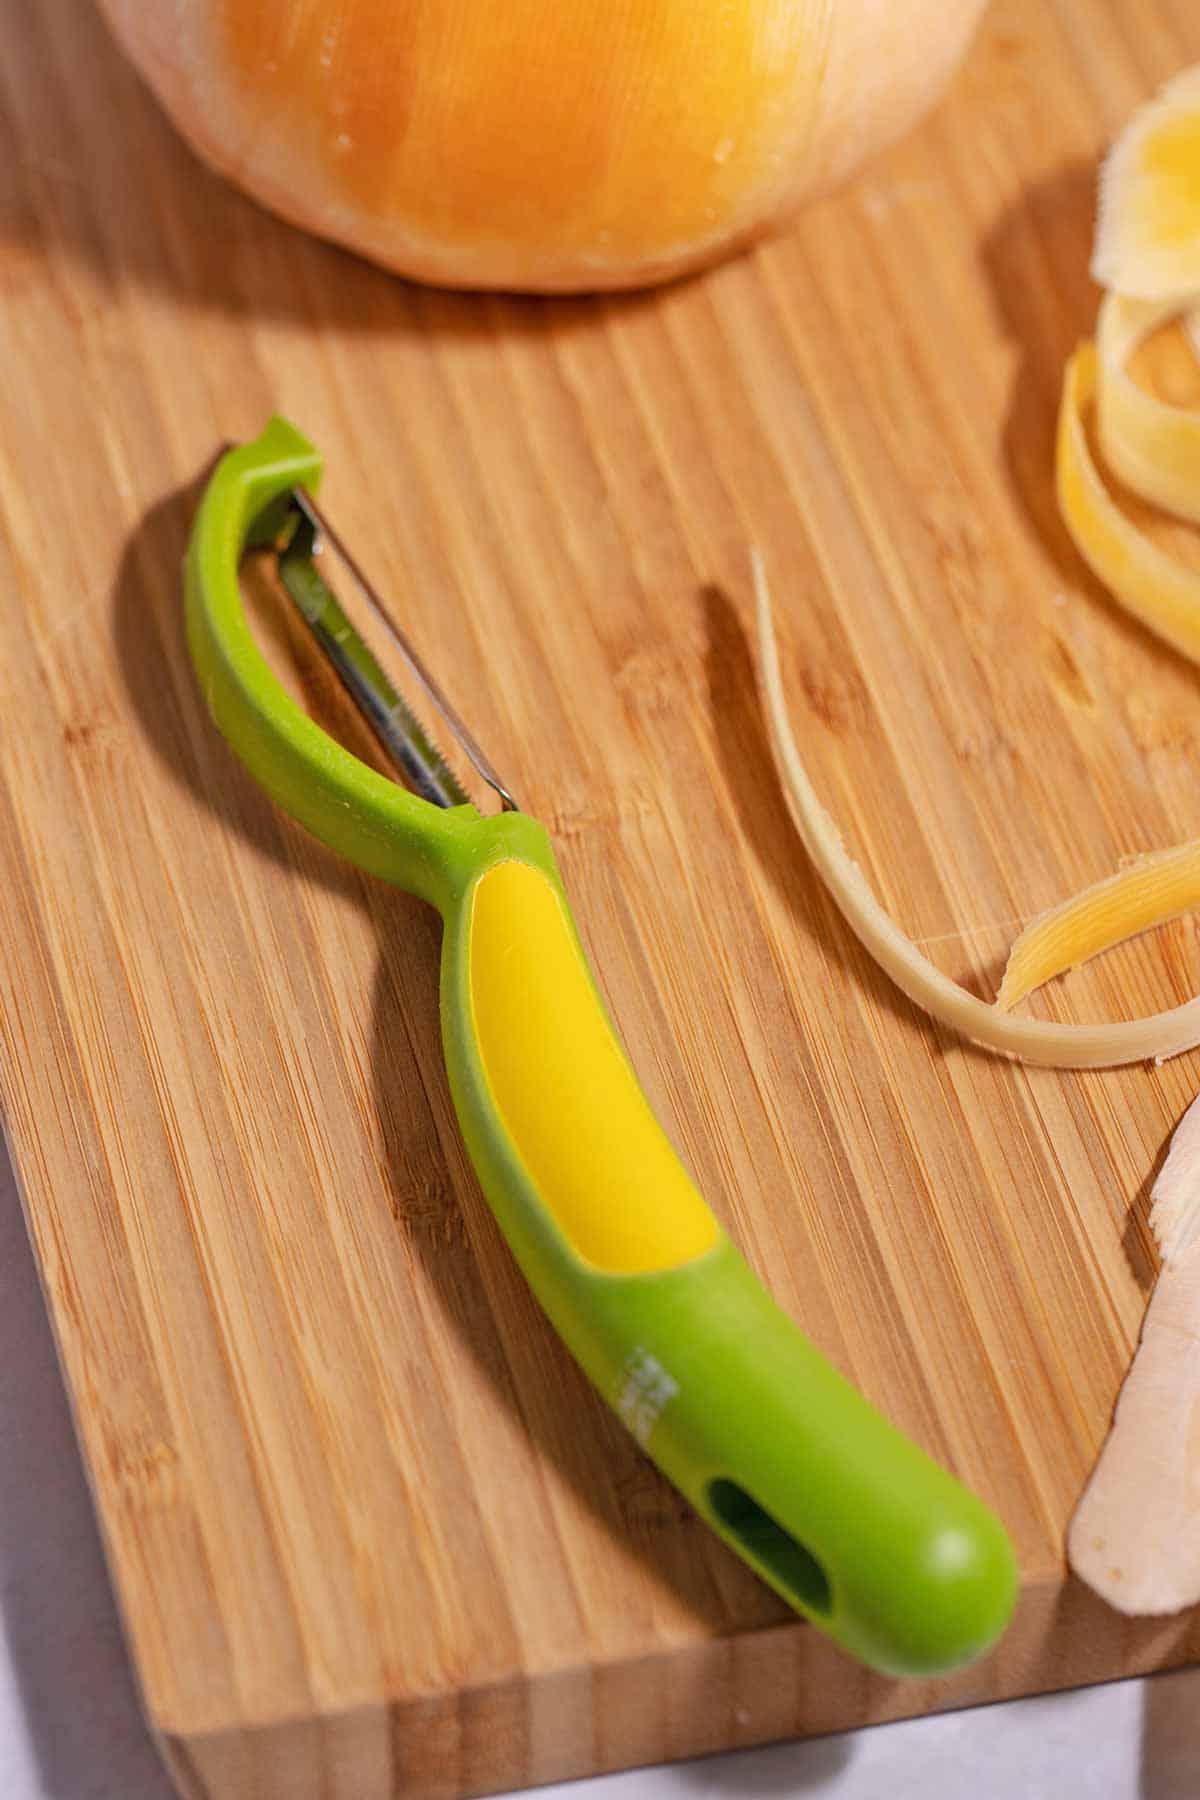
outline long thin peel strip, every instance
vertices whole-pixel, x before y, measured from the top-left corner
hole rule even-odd
[[[1113,596],[1152,630],[1191,659],[1200,663],[1200,575],[1164,552],[1120,511],[1099,473],[1089,445],[1085,419],[1096,393],[1100,365],[1095,344],[1085,343],[1074,353],[1067,366],[1060,412],[1057,451],[1057,487],[1060,512],[1082,556]]]
[[[1083,345],[1067,366],[1060,417],[1057,462],[1058,495],[1061,513],[1081,554],[1116,599],[1174,647],[1200,662],[1200,575],[1160,550],[1118,507],[1092,456],[1086,424],[1088,406],[1095,402],[1097,435],[1106,463],[1134,492],[1178,515],[1200,521],[1200,413],[1169,406],[1139,386],[1128,373],[1127,361],[1142,340],[1179,313],[1178,299],[1144,302],[1109,294],[1102,303],[1095,346]],[[1037,920],[1014,944],[997,999],[1007,1007],[1051,978],[1121,942],[1200,905],[1200,844],[1189,843],[1146,857]]]
[[[760,556],[752,558],[756,601],[759,675],[773,756],[793,822],[809,856],[846,920],[869,953],[907,997],[940,1022],[978,1044],[1009,1057],[1045,1066],[1095,1068],[1168,1057],[1200,1044],[1200,999],[1142,1019],[1113,1023],[1077,1025],[1017,1017],[973,995],[942,972],[907,938],[879,903],[844,846],[832,819],[818,798],[802,762],[788,720],[768,585]]]

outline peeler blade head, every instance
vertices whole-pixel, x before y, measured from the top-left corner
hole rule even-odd
[[[393,683],[361,633],[356,629],[317,564],[323,553],[331,548],[362,599],[367,603],[388,642],[449,731],[469,763],[497,796],[503,810],[519,810],[511,793],[436,682],[379,595],[312,498],[304,489],[293,489],[288,523],[278,553],[278,572],[281,583],[313,637],[398,773],[418,796],[435,805],[447,808],[471,804],[471,797],[411,705]]]

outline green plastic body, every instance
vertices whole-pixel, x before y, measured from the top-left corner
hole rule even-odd
[[[282,690],[257,649],[242,612],[236,571],[246,544],[275,535],[280,498],[296,485],[317,488],[321,459],[293,427],[276,418],[258,441],[224,456],[201,503],[185,564],[189,645],[212,717],[246,765],[283,808],[337,852],[436,906],[445,922],[440,1006],[445,1059],[461,1129],[478,1177],[514,1255],[563,1341],[650,1455],[718,1534],[793,1606],[860,1660],[886,1673],[927,1676],[967,1663],[993,1645],[1010,1617],[1016,1590],[1015,1557],[1002,1527],[985,1505],[882,1418],[822,1356],[777,1306],[723,1231],[712,1248],[679,1267],[632,1275],[604,1272],[578,1254],[534,1184],[495,1104],[476,1035],[470,989],[475,885],[498,861],[522,861],[563,892],[543,827],[519,812],[484,818],[469,806],[441,812],[368,768],[317,728]],[[530,1019],[529,1029],[553,1031],[553,1020]]]

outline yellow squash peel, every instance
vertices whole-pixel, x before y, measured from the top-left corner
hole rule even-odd
[[[272,210],[411,278],[454,287],[556,292],[629,288],[672,278],[711,262],[784,222],[803,198],[825,190],[925,112],[959,60],[986,0],[618,0],[97,0],[115,33],[185,137],[209,163]]]
[[[1168,404],[1139,384],[1128,366],[1136,350],[1160,328],[1178,319],[1200,355],[1200,74],[1200,68],[1185,71],[1134,117],[1104,166],[1094,274],[1110,288],[1100,307],[1095,343],[1083,344],[1066,366],[1055,465],[1060,512],[1081,555],[1116,600],[1172,647],[1200,664],[1200,572],[1163,550],[1123,511],[1103,476],[1089,438],[1088,418],[1093,415],[1096,443],[1104,466],[1132,493],[1178,519],[1200,524],[1200,411]],[[1014,948],[999,1000],[1007,1005],[1056,973],[1200,903],[1200,844],[1189,843],[1144,859],[1039,921]]]
[[[1010,1007],[1057,975],[1063,974],[1089,958],[1200,906],[1200,842],[1195,841],[1133,859],[1122,869],[1038,917],[1013,943],[997,997],[997,1006]]]
[[[820,800],[805,769],[788,720],[768,586],[760,557],[754,557],[760,680],[773,755],[792,819],[808,854],[850,926],[877,963],[912,1001],[940,1022],[996,1053],[1046,1067],[1096,1068],[1175,1055],[1200,1043],[1200,999],[1140,1019],[1113,1023],[1071,1024],[1015,1016],[971,993],[936,967],[899,928],[871,891]],[[1043,916],[1018,939],[1019,963],[1002,996],[1009,1002],[1107,946],[1176,914],[1181,883],[1200,891],[1200,846],[1194,846],[1191,872],[1172,871],[1176,881],[1149,882],[1138,867],[1126,869],[1073,902],[1074,914],[1064,919],[1062,908]],[[1134,925],[1120,889],[1130,882],[1141,884],[1139,923]],[[1124,915],[1126,927],[1115,933],[1115,919]]]
[[[1081,554],[1103,584],[1127,610],[1188,658],[1200,663],[1200,575],[1165,552],[1118,507],[1100,473],[1090,447],[1085,420],[1105,374],[1095,344],[1087,343],[1078,349],[1068,364],[1060,413],[1057,458],[1057,483],[1060,512]]]
[[[1168,405],[1138,385],[1129,370],[1129,358],[1153,332],[1179,316],[1196,343],[1200,334],[1200,69],[1182,75],[1133,121],[1106,163],[1095,273],[1124,291],[1108,293],[1101,308],[1096,342],[1082,345],[1067,365],[1059,423],[1056,465],[1059,508],[1077,546],[1097,576],[1127,610],[1176,649],[1200,664],[1200,574],[1154,543],[1116,503],[1093,453],[1087,422],[1093,412],[1102,459],[1132,492],[1183,519],[1200,523],[1200,413]],[[1013,1017],[1007,1010],[1043,984],[1112,947],[1200,905],[1200,840],[1141,857],[1035,920],[1014,943],[994,1006],[944,976],[904,935],[872,895],[811,786],[788,725],[766,581],[756,561],[761,680],[775,758],[794,821],[810,856],[861,941],[901,989],[932,1016],[983,1046],[1020,1060],[1067,1067],[1097,1067],[1174,1055],[1200,1043],[1200,999],[1132,1021],[1076,1025]]]

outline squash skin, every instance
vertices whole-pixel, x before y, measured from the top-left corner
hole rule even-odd
[[[184,135],[207,161],[270,208],[403,274],[440,285],[532,291],[580,291],[645,286],[709,263],[783,219],[802,198],[829,185],[922,112],[956,63],[985,0],[944,8],[940,0],[503,0],[251,0],[98,0],[114,30]]]

